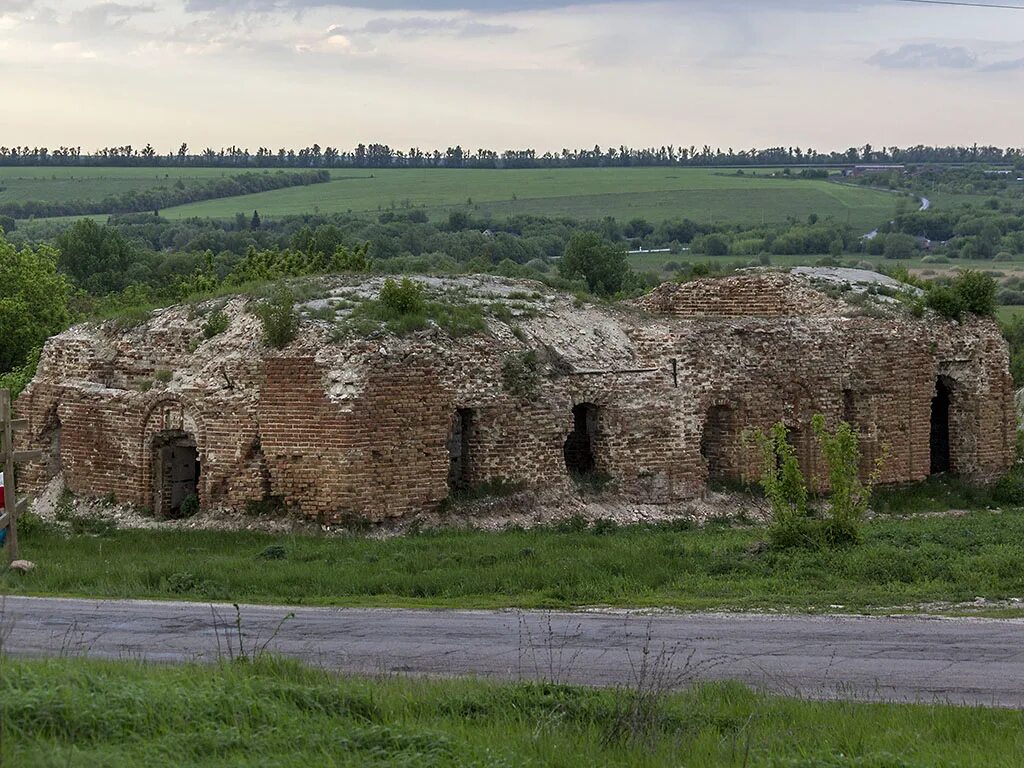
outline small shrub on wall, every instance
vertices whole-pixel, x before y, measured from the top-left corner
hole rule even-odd
[[[294,340],[298,332],[299,323],[297,314],[294,310],[292,294],[286,290],[282,290],[268,303],[261,306],[257,312],[263,326],[263,339],[267,345],[279,349],[284,347]]]

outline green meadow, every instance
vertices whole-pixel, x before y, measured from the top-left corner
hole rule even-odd
[[[825,181],[769,178],[770,168],[744,172],[662,168],[528,170],[380,169],[332,171],[333,180],[326,184],[209,201],[168,209],[162,214],[172,219],[194,216],[224,218],[258,209],[263,217],[318,212],[374,213],[392,209],[422,208],[434,218],[453,210],[500,216],[527,214],[593,219],[611,216],[619,219],[644,218],[653,221],[687,218],[717,223],[778,223],[791,216],[804,218],[813,213],[869,229],[894,214],[897,197],[887,192],[843,186]]]
[[[108,196],[172,185],[177,181],[199,180],[232,175],[239,172],[221,168],[191,168],[65,167],[0,167],[0,204],[33,201],[60,202],[84,200],[101,200]]]

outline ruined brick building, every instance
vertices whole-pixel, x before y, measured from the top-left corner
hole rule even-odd
[[[630,305],[589,305],[536,284],[489,278],[421,279],[433,295],[486,308],[487,331],[454,339],[436,327],[400,338],[380,332],[355,336],[339,334],[336,326],[355,303],[377,295],[382,280],[314,280],[320,298],[299,305],[304,317],[299,338],[279,351],[263,344],[253,299],[238,297],[216,303],[230,318],[228,330],[206,339],[203,328],[215,303],[157,311],[145,324],[126,329],[112,323],[77,326],[48,342],[35,379],[17,403],[31,423],[30,441],[47,452],[47,460],[28,467],[26,480],[37,489],[59,470],[73,493],[109,495],[170,516],[193,494],[203,506],[239,507],[271,499],[313,519],[332,520],[354,515],[375,521],[437,507],[453,490],[495,479],[570,488],[572,474],[602,473],[624,499],[665,505],[699,496],[710,484],[756,477],[760,458],[743,433],[781,421],[789,426],[804,471],[820,476],[824,465],[808,426],[814,413],[853,424],[861,432],[865,473],[886,449],[883,483],[919,481],[938,471],[991,480],[1009,468],[1014,456],[1015,412],[1007,349],[994,321],[974,317],[953,323],[928,315],[917,319],[899,305],[836,284],[823,289],[808,276],[758,271],[715,280],[665,285]]]

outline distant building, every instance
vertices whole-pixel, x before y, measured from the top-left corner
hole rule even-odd
[[[843,175],[847,177],[860,177],[893,172],[906,173],[906,167],[903,165],[856,165],[851,168],[845,170]]]

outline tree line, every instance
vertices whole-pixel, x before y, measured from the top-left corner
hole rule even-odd
[[[117,214],[159,211],[164,208],[201,201],[232,197],[285,188],[330,182],[330,172],[324,169],[303,171],[270,173],[248,172],[222,178],[178,180],[171,185],[144,190],[133,190],[115,195],[109,195],[100,200],[77,200],[56,202],[33,200],[0,204],[0,215],[16,219],[103,214]]]
[[[444,149],[425,150],[415,146],[405,151],[382,143],[359,144],[350,150],[316,144],[302,148],[228,147],[193,150],[186,141],[175,151],[160,154],[150,143],[140,148],[130,144],[83,152],[80,146],[63,146],[53,149],[41,146],[0,146],[0,166],[103,166],[293,168],[473,168],[479,169],[662,166],[704,167],[801,165],[820,166],[863,164],[980,163],[1024,166],[1024,148],[970,145],[939,147],[919,145],[904,148],[863,146],[822,152],[797,146],[758,148],[741,148],[667,144],[659,147],[632,147],[624,144],[617,147],[569,148],[544,152],[529,148],[498,151],[480,148],[474,150],[458,145]]]

